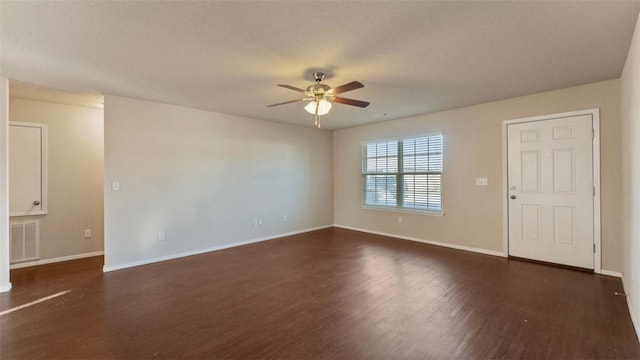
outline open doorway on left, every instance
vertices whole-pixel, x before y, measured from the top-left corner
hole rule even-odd
[[[17,269],[78,259],[102,257],[104,253],[104,103],[103,95],[70,92],[17,81],[9,81],[9,187],[11,270]]]

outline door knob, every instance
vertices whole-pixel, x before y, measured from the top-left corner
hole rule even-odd
[[[511,195],[510,198],[511,199],[516,199],[516,196],[515,195]]]
[[[33,205],[40,205],[40,201],[36,200],[33,202]]]

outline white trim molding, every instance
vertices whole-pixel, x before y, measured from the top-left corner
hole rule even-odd
[[[593,199],[593,223],[595,252],[594,255],[594,272],[599,274],[603,273],[601,266],[601,205],[600,160],[600,115],[599,108],[593,108],[584,110],[552,114],[502,121],[502,192],[503,198],[502,202],[503,206],[503,251],[506,257],[509,253],[508,234],[508,169],[507,126],[511,124],[555,119],[565,117],[570,117],[582,115],[592,115],[592,120],[593,138],[592,143],[593,165],[593,184],[595,191]]]
[[[104,255],[104,251],[97,251],[95,252],[78,254],[60,257],[30,261],[12,264],[9,269],[16,269],[42,265],[55,263],[86,258]]]
[[[601,275],[611,276],[613,277],[622,278],[623,276],[621,272],[614,271],[603,269],[600,272]]]
[[[278,238],[309,232],[333,227],[332,224],[318,227],[311,228],[285,233],[236,242],[212,247],[190,251],[167,255],[159,257],[110,266],[105,265],[103,268],[103,272],[108,272],[144,265],[190,256],[202,254],[214,251],[222,250],[239,246],[271,240]]]
[[[9,84],[8,79],[0,76],[0,292],[6,292],[11,289],[10,274],[10,251],[9,228],[9,170],[8,172],[9,152],[8,136],[9,128]]]
[[[411,237],[390,233],[382,232],[370,230],[354,227],[344,225],[334,224],[334,227],[363,232],[372,234],[379,235],[412,241],[443,247],[483,254],[501,257],[506,257],[505,253],[497,251],[480,248],[441,242],[430,240],[413,237]]]

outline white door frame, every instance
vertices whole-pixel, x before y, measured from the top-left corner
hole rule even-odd
[[[9,155],[8,157],[9,147],[8,143],[9,119],[9,84],[8,79],[0,76],[0,293],[9,291],[11,289],[10,274],[9,217],[9,195],[8,184],[9,180],[8,167]]]
[[[508,199],[508,158],[507,135],[507,126],[512,124],[548,120],[566,117],[570,117],[582,115],[592,115],[593,138],[592,142],[593,162],[593,184],[595,189],[595,193],[593,197],[594,210],[593,214],[594,238],[595,249],[594,256],[594,273],[601,273],[601,220],[600,197],[600,127],[599,108],[584,110],[553,114],[508,120],[502,121],[502,145],[503,181],[502,185],[503,191],[503,253],[505,257],[509,257],[508,220],[508,208],[509,204]]]

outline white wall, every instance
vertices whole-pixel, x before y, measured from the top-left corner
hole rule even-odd
[[[332,224],[332,137],[329,131],[250,119],[176,106],[106,95],[105,100],[105,271],[235,243],[324,226]],[[120,181],[121,191],[111,191],[112,181]],[[166,232],[166,241],[158,241],[158,232]],[[262,217],[264,225],[254,226],[252,221]]]
[[[9,291],[11,287],[10,279],[9,256],[9,205],[8,201],[9,197],[8,188],[8,146],[9,98],[9,84],[6,78],[0,77],[0,292]]]
[[[622,143],[622,186],[624,195],[622,206],[624,211],[622,220],[623,228],[623,279],[632,313],[632,317],[636,326],[636,331],[640,331],[638,320],[640,320],[640,220],[640,187],[635,187],[640,184],[640,25],[637,24],[628,56],[621,78]]]
[[[15,98],[10,98],[9,121],[41,123],[48,124],[48,215],[11,217],[11,221],[21,221],[29,219],[39,219],[41,240],[40,253],[40,260],[62,258],[87,254],[94,254],[103,250],[104,239],[103,234],[104,143],[103,122],[103,111],[98,109]],[[92,230],[92,237],[88,239],[84,238],[84,229]]]
[[[334,205],[335,223],[344,226],[496,252],[503,252],[501,123],[505,120],[594,108],[600,108],[601,128],[601,196],[602,222],[602,268],[606,270],[622,271],[621,248],[620,129],[619,79],[526,96],[392,121],[334,131]],[[410,213],[401,213],[361,208],[361,141],[380,139],[435,132],[444,132],[444,147],[443,200],[445,215],[441,217]],[[485,187],[474,186],[477,177],[489,178],[489,185]],[[402,223],[397,222],[400,215],[404,218]]]

